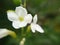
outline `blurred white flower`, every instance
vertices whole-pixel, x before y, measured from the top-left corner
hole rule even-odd
[[[17,37],[16,36],[15,32],[11,31],[7,29],[0,29],[0,39],[4,37],[9,35],[13,37]]]
[[[34,34],[36,30],[37,31],[41,33],[44,33],[44,31],[41,27],[41,25],[40,27],[37,23],[36,25],[37,21],[37,15],[35,15],[33,19],[33,22],[31,24],[31,29]]]
[[[31,14],[27,14],[27,10],[21,6],[17,7],[16,7],[15,11],[9,10],[8,12],[7,10],[7,15],[9,20],[12,21],[12,26],[16,29],[20,29],[18,28],[24,27],[29,23],[31,23],[32,19],[32,18]]]
[[[20,42],[19,45],[24,45],[24,44],[26,40],[24,37]]]

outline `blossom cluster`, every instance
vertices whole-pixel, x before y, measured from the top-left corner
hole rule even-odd
[[[12,23],[12,26],[16,29],[18,29],[28,26],[29,23],[30,28],[33,33],[35,33],[35,31],[37,31],[41,33],[44,33],[44,31],[41,26],[37,24],[37,19],[38,21],[37,17],[37,14],[35,14],[34,18],[30,13],[29,15],[26,9],[27,8],[21,7],[23,6],[19,6],[17,7],[16,7],[15,11],[11,10],[8,10],[7,13],[8,21],[9,19]],[[9,31],[10,32],[13,32],[11,31],[6,30],[8,29],[3,30],[5,29],[0,29],[0,33],[1,31],[0,35],[1,33],[0,37],[3,37],[7,35]],[[5,32],[4,33],[4,31],[5,31]]]
[[[31,14],[28,14],[27,10],[21,6],[17,7],[16,7],[15,11],[9,10],[8,12],[7,10],[7,15],[9,20],[12,21],[12,26],[16,29],[17,29],[27,26],[27,24],[30,24],[32,32],[34,33],[36,31],[43,33],[44,33],[43,29],[41,27],[41,25],[40,27],[37,23],[36,25],[37,21],[37,13],[33,18]]]

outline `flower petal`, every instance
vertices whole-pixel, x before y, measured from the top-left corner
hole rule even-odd
[[[10,32],[6,29],[0,29],[0,39],[8,35],[9,33],[7,32]]]
[[[31,24],[31,29],[34,34],[35,32],[35,26],[32,22]]]
[[[14,11],[10,10],[7,11],[7,16],[10,21],[14,21],[18,19],[18,17],[15,13]]]
[[[32,19],[32,15],[31,14],[27,14],[29,15],[25,16],[25,19],[27,23],[31,23]]]
[[[17,21],[13,21],[12,26],[16,29],[20,29],[18,28],[24,27],[28,24],[27,23],[23,21],[24,22]]]
[[[44,30],[41,28],[42,27],[37,24],[35,24],[35,30],[41,33],[44,33]]]
[[[36,14],[33,19],[33,23],[37,23],[37,14]]]
[[[14,38],[16,38],[16,33],[13,31],[6,29],[0,29],[0,39],[4,37],[9,35]]]
[[[18,13],[18,16],[22,16],[20,15],[24,16],[27,15],[27,10],[21,6],[17,7],[16,7],[15,11],[17,15]]]

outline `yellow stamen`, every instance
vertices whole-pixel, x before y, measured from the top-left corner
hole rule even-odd
[[[19,17],[19,20],[22,21],[25,19],[23,17]]]

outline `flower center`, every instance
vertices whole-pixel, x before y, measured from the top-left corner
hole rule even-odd
[[[20,16],[19,19],[20,21],[24,21],[24,17]]]

